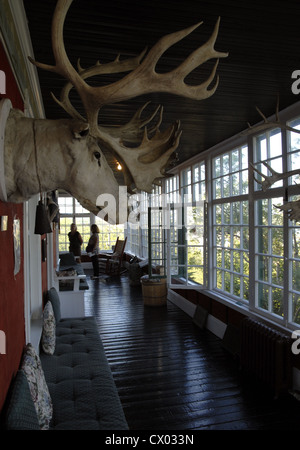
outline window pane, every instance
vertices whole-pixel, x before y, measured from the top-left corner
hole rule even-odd
[[[257,260],[257,276],[259,280],[267,282],[269,281],[269,257],[267,256],[262,255],[258,255]]]
[[[269,300],[269,286],[261,283],[258,283],[258,306],[263,309],[268,310]]]
[[[73,198],[71,197],[60,197],[59,196],[58,201],[60,212],[62,214],[73,214]]]
[[[249,301],[249,278],[245,277],[243,279],[243,298],[248,301]]]
[[[273,176],[266,164],[267,164],[273,169],[277,172],[282,173],[282,139],[280,130],[276,129],[259,136],[255,140],[255,163],[256,161],[255,168],[261,173],[255,172],[255,178],[259,181],[255,183],[255,190],[262,190],[262,184],[267,182],[265,177],[269,177]],[[280,187],[283,185],[281,180],[274,183],[270,183],[269,188]]]
[[[75,199],[74,198],[75,202],[75,214],[90,214],[89,211],[82,207],[79,202]]]
[[[273,256],[272,261],[272,283],[278,285],[283,286],[284,279],[283,264],[284,263],[283,258],[274,258]]]
[[[275,206],[282,202],[282,198],[270,198],[255,201],[255,206],[255,237],[256,269],[257,301],[257,306],[266,309],[271,313],[281,317],[282,313],[282,298],[284,282],[284,244],[283,213]],[[261,280],[265,284],[260,284]]]
[[[275,315],[282,316],[283,314],[283,289],[273,287],[272,292],[272,308]]]
[[[229,184],[230,179],[229,175],[223,177],[222,190],[222,196],[227,197],[230,195],[230,182]]]
[[[216,287],[221,290],[223,290],[223,278],[224,272],[221,270],[217,269],[216,273],[217,277],[216,282]]]
[[[248,280],[244,284],[244,278],[249,276],[249,259],[248,255],[249,239],[249,233],[248,226],[242,224],[243,220],[248,221],[248,202],[239,202],[235,201],[233,202],[223,203],[219,205],[215,205],[214,214],[215,223],[214,224],[214,258],[216,287],[229,294],[244,300],[248,300]],[[244,292],[244,285],[246,289]]]
[[[241,282],[242,278],[238,276],[233,276],[233,294],[236,296],[240,297],[241,293]]]
[[[255,160],[258,161],[263,161],[267,159],[267,140],[265,135],[262,135],[256,138],[256,156]]]
[[[230,164],[229,154],[224,154],[222,158],[222,165],[221,170],[223,175],[228,174],[230,171],[230,167],[229,162]]]
[[[203,271],[203,267],[189,267],[188,270],[188,279],[193,282],[199,284],[203,285],[204,283]]]
[[[241,168],[243,169],[247,169],[248,167],[248,150],[247,146],[243,146],[241,150]]]
[[[237,172],[239,169],[239,151],[238,149],[231,152],[231,171],[233,172]]]
[[[219,157],[213,159],[213,180],[214,198],[219,198],[245,194],[248,192],[248,150],[246,145],[244,147],[235,149],[230,152],[226,153]]]
[[[281,132],[277,130],[276,130],[272,132],[271,133],[270,140],[271,154],[273,158],[277,156],[281,156],[282,152],[282,147]]]
[[[244,250],[249,250],[249,231],[248,227],[242,227],[242,236],[243,234],[242,246]]]
[[[272,231],[272,254],[280,256],[283,256],[284,252],[284,239],[283,228],[273,228]]]
[[[214,197],[217,198],[221,198],[222,193],[221,188],[221,179],[218,179],[214,180]]]
[[[292,297],[292,322],[297,323],[295,324],[300,324],[300,294],[293,294]]]
[[[73,218],[64,217],[60,217],[60,223],[59,242],[59,251],[69,251],[69,243],[68,234],[70,230],[70,227],[73,221]]]
[[[214,178],[216,178],[220,176],[221,174],[221,158],[219,157],[214,159]]]
[[[193,171],[193,181],[196,182],[200,181],[200,169],[199,165],[195,165],[197,166],[194,166]]]
[[[300,260],[296,260],[292,262],[292,268],[291,266],[292,272],[292,289],[295,291],[299,291],[300,293]]]
[[[299,168],[300,160],[300,134],[295,132],[288,132],[289,144],[289,148],[288,150],[289,154],[288,163],[288,170],[295,170]],[[300,184],[300,174],[296,174],[289,178],[289,184],[291,185]],[[290,127],[300,130],[300,120],[297,119],[289,123]]]

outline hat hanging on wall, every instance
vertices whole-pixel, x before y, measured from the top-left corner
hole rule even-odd
[[[41,200],[40,200],[36,208],[35,230],[34,234],[38,234],[42,235],[45,234],[53,232],[52,231],[51,225],[50,223],[47,209]]]

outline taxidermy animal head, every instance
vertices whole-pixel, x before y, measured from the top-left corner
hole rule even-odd
[[[29,119],[13,109],[8,118],[5,135],[5,181],[8,201],[23,202],[39,192],[45,192],[57,189],[64,189],[79,201],[83,207],[96,214],[100,211],[95,201],[100,194],[107,193],[114,195],[118,204],[118,184],[105,158],[101,148],[109,149],[123,167],[124,185],[131,190],[142,190],[150,192],[154,184],[160,181],[179,143],[181,133],[179,121],[175,123],[163,132],[159,129],[162,119],[162,108],[158,107],[155,112],[145,119],[140,117],[147,104],[142,107],[126,125],[115,127],[105,127],[98,124],[98,119],[103,105],[124,101],[145,94],[157,92],[166,92],[196,100],[206,99],[214,94],[218,85],[218,77],[214,82],[219,58],[225,58],[228,54],[214,50],[219,28],[219,18],[210,39],[203,45],[189,55],[176,69],[166,73],[156,73],[155,67],[162,54],[171,46],[184,38],[197,28],[200,23],[183,30],[162,37],[147,54],[144,50],[139,56],[121,61],[118,56],[114,62],[106,64],[99,64],[87,69],[82,69],[79,63],[77,71],[71,64],[66,53],[63,40],[63,30],[66,14],[73,0],[58,0],[52,21],[52,43],[55,65],[49,65],[30,60],[39,68],[53,72],[65,78],[67,83],[62,91],[60,100],[55,99],[58,103],[72,118],[63,120]],[[214,67],[208,79],[196,86],[187,85],[184,81],[189,73],[210,59],[217,59]],[[108,85],[93,87],[86,83],[86,79],[99,74],[127,72],[123,78]],[[81,100],[85,113],[85,118],[75,110],[69,99],[69,94],[72,87],[76,90]]]

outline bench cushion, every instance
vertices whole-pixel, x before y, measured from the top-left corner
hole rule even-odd
[[[53,286],[51,289],[47,291],[46,296],[46,301],[50,301],[52,305],[53,310],[56,323],[58,323],[61,319],[61,312],[60,301],[59,296],[56,289]]]
[[[19,370],[12,384],[12,388],[7,401],[8,405],[5,417],[5,426],[7,430],[40,430],[37,414],[32,399],[27,379],[23,370]]]
[[[129,429],[127,424],[115,384],[106,357],[94,316],[72,319],[62,319],[56,326],[56,348],[53,355],[41,354],[41,361],[53,404],[53,417],[49,428],[71,430],[75,429],[92,430],[116,430]]]
[[[59,271],[67,271],[71,269],[75,270],[76,271],[78,275],[84,275],[84,271],[82,265],[76,261],[75,257],[74,257],[73,253],[69,252],[71,253],[60,253],[59,258],[60,256]],[[87,281],[85,279],[81,279],[79,283],[79,290],[88,290],[89,288]],[[66,285],[65,287],[61,286],[59,290],[72,290],[73,288],[72,286],[71,288]]]
[[[63,266],[69,266],[76,265],[76,260],[73,253],[72,252],[68,252],[66,253],[60,253],[59,255],[60,261],[60,265]]]
[[[44,430],[49,429],[49,425],[53,414],[53,410],[51,398],[42,367],[40,358],[32,345],[28,343],[25,348],[22,360],[21,369],[25,373],[34,406],[35,407],[40,428]]]

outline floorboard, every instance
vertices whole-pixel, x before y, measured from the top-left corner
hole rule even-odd
[[[251,380],[245,380],[239,370],[237,362],[223,348],[219,339],[207,330],[202,331],[193,323],[191,318],[170,302],[164,307],[144,307],[141,288],[130,286],[126,275],[103,282],[99,280],[91,280],[87,270],[89,290],[85,292],[85,314],[96,316],[101,337],[119,394],[130,430],[298,430],[300,425],[300,403],[290,396],[275,401],[267,389]]]

